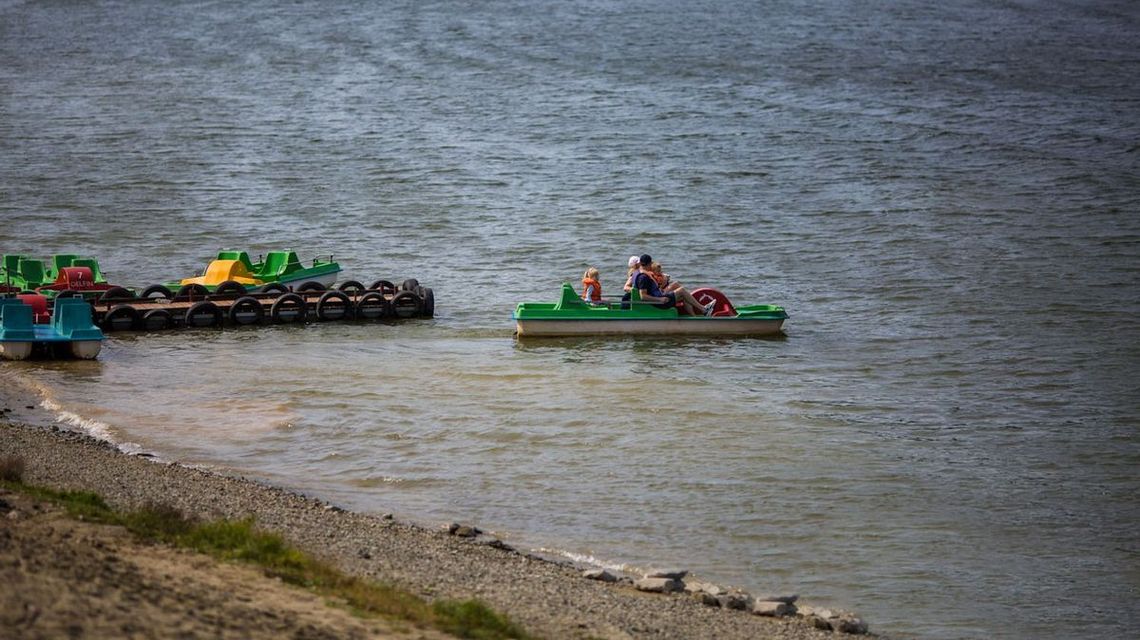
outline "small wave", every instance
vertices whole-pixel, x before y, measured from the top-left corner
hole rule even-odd
[[[567,550],[554,548],[540,547],[533,551],[543,555],[570,560],[572,563],[591,566],[618,571],[625,573],[635,573],[639,571],[638,567],[624,563],[618,563],[606,561],[596,557],[591,554],[572,552]]]
[[[45,397],[40,404],[43,408],[55,414],[57,422],[74,427],[93,437],[118,445],[112,435],[112,428],[105,423],[93,419],[87,418],[66,410],[54,400]]]

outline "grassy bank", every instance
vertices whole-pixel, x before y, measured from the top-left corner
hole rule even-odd
[[[522,639],[530,637],[508,619],[476,600],[456,601],[442,600],[430,603],[409,592],[344,574],[334,567],[290,546],[279,535],[259,530],[252,519],[200,521],[187,517],[175,508],[161,504],[150,504],[136,511],[118,511],[110,507],[98,494],[87,491],[62,491],[23,483],[23,462],[19,457],[0,458],[0,486],[42,501],[58,504],[73,517],[85,521],[124,527],[142,540],[193,550],[222,560],[240,562],[258,567],[267,575],[327,598],[342,601],[357,615],[381,617],[437,629],[462,638],[487,639]]]

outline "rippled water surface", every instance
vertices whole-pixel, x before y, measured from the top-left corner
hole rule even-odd
[[[880,632],[929,638],[1123,636],[1137,619],[1140,311],[1140,100],[1140,8],[1127,1],[921,2],[518,2],[1,2],[0,19],[0,253],[95,255],[115,283],[140,286],[193,274],[220,248],[295,248],[305,257],[334,255],[354,280],[417,278],[437,294],[436,318],[395,324],[337,324],[112,336],[97,362],[4,363],[4,373],[37,384],[60,415],[134,449],[263,478],[369,512],[394,512],[423,522],[471,521],[520,546],[621,567],[683,566],[708,579],[757,591],[796,590],[812,602],[855,608]],[[650,251],[682,283],[719,286],[738,302],[781,303],[792,316],[779,340],[515,340],[510,314],[517,301],[554,299],[558,285],[597,265],[607,293],[620,288],[626,256]]]

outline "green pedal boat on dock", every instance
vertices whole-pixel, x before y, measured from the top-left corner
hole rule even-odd
[[[518,304],[512,316],[516,323],[516,335],[520,337],[547,337],[621,335],[732,336],[761,336],[781,334],[783,322],[788,316],[782,307],[771,305],[754,305],[735,307],[722,292],[711,288],[696,289],[691,293],[701,304],[716,303],[711,316],[691,316],[679,314],[676,308],[661,309],[651,303],[641,302],[638,290],[631,291],[631,300],[589,303],[580,298],[570,284],[563,283],[560,301],[554,303],[526,302]]]
[[[231,282],[240,284],[247,290],[274,283],[291,288],[313,281],[325,287],[331,287],[342,270],[330,255],[329,260],[313,259],[311,264],[302,262],[293,250],[270,251],[259,261],[253,262],[246,251],[223,249],[217,254],[217,258],[211,261],[202,275],[164,283],[167,289],[174,291],[189,285],[200,285],[213,292],[220,286]]]

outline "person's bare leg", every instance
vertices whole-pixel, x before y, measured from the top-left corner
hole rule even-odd
[[[703,309],[688,291],[681,287],[673,292],[677,299],[681,301],[684,309],[691,315],[703,315]]]

